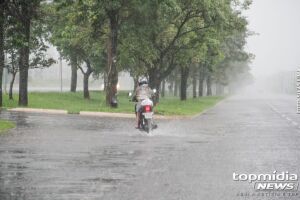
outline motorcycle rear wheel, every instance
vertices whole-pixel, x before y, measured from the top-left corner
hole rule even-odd
[[[152,132],[152,119],[145,119],[145,129],[148,134]]]

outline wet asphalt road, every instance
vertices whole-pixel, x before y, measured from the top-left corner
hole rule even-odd
[[[296,101],[294,97],[281,96],[257,99],[244,96],[235,96],[225,100],[209,111],[191,120],[158,121],[159,128],[154,131],[154,136],[150,137],[134,128],[134,119],[119,119],[92,117],[84,117],[73,115],[55,115],[6,112],[1,112],[1,118],[10,119],[17,121],[17,128],[4,135],[0,136],[0,200],[20,199],[25,200],[83,200],[87,199],[140,200],[222,200],[245,199],[300,199],[296,193],[286,193],[286,195],[297,195],[293,197],[283,197],[283,192],[275,193],[270,197],[254,191],[252,183],[233,181],[232,176],[233,172],[249,174],[272,173],[274,170],[300,174],[300,118],[295,112]],[[238,196],[249,193],[257,196],[245,197]]]

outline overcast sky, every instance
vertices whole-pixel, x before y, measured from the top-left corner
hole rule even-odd
[[[256,57],[252,64],[252,72],[255,76],[266,75],[276,71],[300,68],[300,0],[253,0],[253,4],[246,14],[248,17],[250,30],[260,34],[256,36],[251,36],[248,40],[247,49],[254,54]]]

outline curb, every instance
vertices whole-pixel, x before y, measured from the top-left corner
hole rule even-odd
[[[135,118],[135,114],[123,113],[100,112],[85,111],[81,111],[80,110],[79,115],[84,116],[104,117],[126,118]],[[23,112],[39,113],[58,114],[69,114],[67,110],[51,109],[28,108],[27,108],[11,108],[6,110],[10,111]],[[207,112],[215,107],[227,99],[228,98],[224,98],[224,99],[220,101],[213,106],[205,110],[198,114],[190,116],[183,116],[179,115],[169,116],[159,115],[155,115],[155,119],[172,120],[192,119],[193,119]]]
[[[79,114],[81,116],[87,116],[102,117],[106,117],[125,118],[135,118],[135,114],[125,113],[118,113],[102,112],[82,111],[80,111]],[[29,108],[9,108],[11,109],[7,109],[7,111],[22,112],[37,113],[56,114],[65,114],[65,115],[69,114],[67,110],[49,109]],[[155,115],[155,119],[174,120],[186,119],[190,119],[193,117],[191,116],[182,116],[178,115],[170,116],[159,115]]]
[[[80,110],[79,115],[84,116],[88,116],[105,117],[111,117],[128,118],[135,118],[135,115],[133,114],[121,113],[117,113],[101,112],[93,112],[85,111],[81,111]]]
[[[104,117],[111,117],[128,118],[135,118],[135,114],[122,113],[118,113],[100,112],[94,112],[84,111],[80,111],[80,113],[79,114],[83,116],[87,116]],[[168,116],[158,115],[154,115],[154,118],[157,119],[169,119],[167,120],[176,119],[184,119],[191,118],[188,116]]]
[[[10,109],[6,109],[9,111],[25,112],[37,113],[41,113],[56,114],[67,114],[69,113],[65,110],[49,109],[45,109],[29,108],[12,108]]]

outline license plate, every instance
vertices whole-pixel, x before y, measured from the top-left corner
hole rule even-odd
[[[153,115],[153,113],[151,112],[147,113],[143,113],[143,114],[146,119],[151,119]]]

